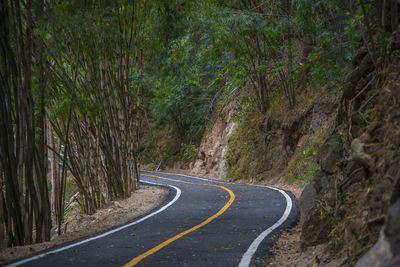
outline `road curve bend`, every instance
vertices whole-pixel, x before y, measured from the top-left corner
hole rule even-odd
[[[184,175],[145,171],[141,173],[143,182],[170,187],[171,194],[162,205],[151,212],[124,225],[103,233],[99,235],[56,247],[28,258],[11,263],[7,266],[123,266],[237,266],[242,267],[262,265],[271,255],[269,250],[281,229],[293,226],[297,220],[299,213],[296,199],[291,193],[279,189],[261,186],[229,183]]]

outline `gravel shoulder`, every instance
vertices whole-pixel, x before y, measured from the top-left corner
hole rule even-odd
[[[298,222],[296,226],[290,229],[284,230],[271,250],[273,256],[268,261],[264,263],[264,266],[277,267],[291,267],[296,266],[301,267],[305,266],[316,267],[331,267],[342,266],[346,258],[344,253],[335,254],[330,250],[329,246],[325,244],[309,247],[303,250],[300,247],[300,242],[301,228]],[[324,255],[324,258],[319,258],[319,255]]]
[[[25,257],[37,252],[47,249],[60,244],[96,234],[118,225],[122,225],[129,221],[150,211],[162,203],[169,194],[169,190],[165,188],[153,186],[146,186],[142,185],[141,188],[134,193],[129,198],[121,200],[113,201],[109,203],[92,215],[80,214],[77,209],[73,210],[64,224],[64,228],[67,232],[59,236],[54,233],[51,241],[38,244],[9,248],[0,251],[0,264],[19,258]]]

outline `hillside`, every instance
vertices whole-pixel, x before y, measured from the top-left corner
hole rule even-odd
[[[181,159],[163,167],[183,169],[192,174],[217,179],[273,185],[285,188],[294,187],[303,192],[299,196],[301,219],[295,229],[285,233],[275,248],[277,256],[269,264],[276,266],[292,266],[293,261],[299,262],[297,266],[397,266],[399,258],[398,229],[397,222],[399,214],[399,133],[399,100],[400,84],[398,78],[400,64],[397,43],[393,43],[384,54],[371,54],[368,42],[364,39],[359,44],[346,68],[342,81],[325,80],[325,84],[304,88],[302,94],[298,93],[296,105],[292,108],[288,102],[278,97],[272,98],[267,112],[263,114],[245,107],[246,92],[236,100],[224,105],[203,137],[193,157],[185,164]],[[397,22],[392,20],[396,29]]]
[[[400,68],[399,57],[385,67],[364,73],[356,84],[357,89],[348,86],[346,90],[354,90],[352,95],[340,98],[328,93],[317,102],[302,110],[293,110],[297,114],[292,118],[270,115],[256,128],[266,129],[259,132],[254,150],[238,156],[238,161],[233,166],[229,166],[227,154],[232,143],[238,144],[234,138],[241,134],[240,129],[235,131],[237,125],[230,120],[231,111],[222,114],[202,141],[197,154],[187,170],[191,174],[220,179],[238,180],[242,182],[248,182],[272,185],[293,189],[292,184],[302,192],[299,197],[301,213],[301,218],[296,229],[283,234],[283,238],[275,248],[276,258],[266,265],[275,266],[292,266],[292,261],[298,262],[298,266],[318,264],[320,266],[396,266],[398,257],[398,227],[397,222],[399,214],[399,143],[400,133],[399,116],[400,112],[399,99],[400,86],[398,75]],[[347,112],[342,109],[347,99],[349,104]],[[360,66],[355,66],[354,73]],[[288,124],[276,123],[284,121]]]

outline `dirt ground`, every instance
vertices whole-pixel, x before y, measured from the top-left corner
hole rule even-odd
[[[93,215],[88,215],[80,214],[77,208],[71,212],[64,226],[68,231],[59,237],[55,232],[51,241],[27,246],[8,248],[0,251],[0,265],[5,262],[18,258],[27,256],[36,252],[47,249],[59,244],[95,234],[108,229],[114,226],[121,225],[135,218],[148,212],[163,202],[169,193],[168,189],[159,187],[149,186],[143,186],[130,197],[123,200],[113,201],[107,204],[104,208],[100,209]]]
[[[342,266],[346,258],[343,254],[339,253],[338,255],[330,255],[328,246],[324,244],[308,248],[304,251],[300,249],[300,239],[301,229],[299,223],[295,227],[283,231],[281,235],[275,244],[271,251],[274,256],[264,263],[265,266],[276,267],[306,267],[331,267]],[[322,259],[319,255],[324,255]]]

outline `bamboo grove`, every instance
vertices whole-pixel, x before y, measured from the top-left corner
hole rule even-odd
[[[53,220],[61,234],[66,204],[66,182],[72,178],[78,188],[77,200],[82,210],[90,214],[109,200],[128,196],[139,187],[139,176],[136,153],[138,138],[137,130],[140,124],[140,90],[141,68],[144,60],[141,47],[146,25],[146,7],[143,1],[129,1],[112,4],[101,1],[66,2],[40,0],[10,1],[1,1],[1,88],[0,92],[1,108],[0,127],[1,134],[0,189],[0,239],[9,246],[20,245],[49,240]]]

